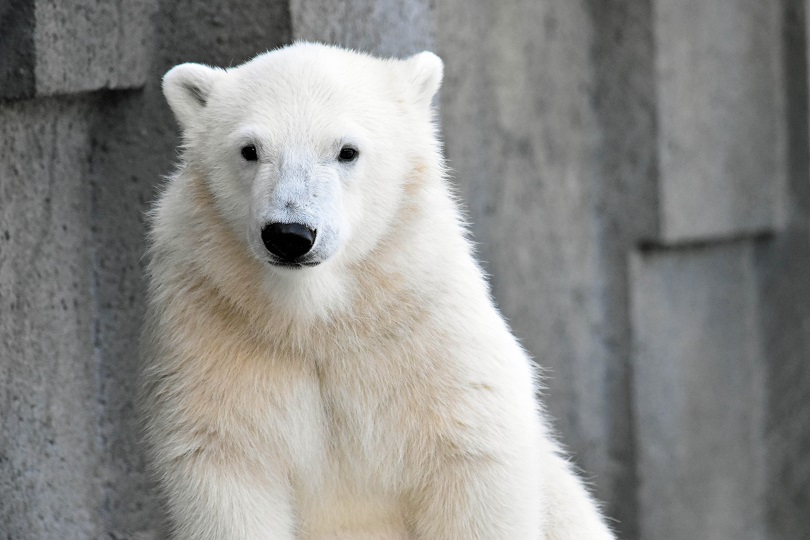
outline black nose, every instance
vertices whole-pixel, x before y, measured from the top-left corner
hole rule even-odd
[[[264,244],[267,250],[274,255],[285,262],[293,262],[310,251],[315,241],[316,232],[302,224],[296,223],[272,223],[265,226],[260,233]]]

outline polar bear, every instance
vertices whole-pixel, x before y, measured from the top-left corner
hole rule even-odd
[[[325,45],[296,43],[227,70],[187,63],[171,69],[164,78],[164,94],[183,131],[182,162],[158,199],[151,216],[148,311],[145,333],[144,407],[149,455],[176,539],[599,540],[613,538],[588,493],[560,453],[538,405],[532,364],[494,305],[448,183],[431,102],[440,85],[444,65],[429,51],[402,60],[384,59]]]

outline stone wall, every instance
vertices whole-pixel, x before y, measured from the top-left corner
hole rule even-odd
[[[431,48],[445,59],[445,80],[439,103],[447,155],[496,298],[516,333],[546,371],[544,398],[562,438],[626,539],[740,538],[792,540],[810,535],[810,225],[806,12],[804,0],[252,0],[180,1],[8,0],[0,4],[0,537],[12,539],[159,538],[162,520],[144,469],[133,405],[143,293],[144,213],[176,156],[177,130],[160,91],[160,77],[170,66],[186,60],[233,66],[260,52],[298,39],[325,41],[387,55],[404,55]]]

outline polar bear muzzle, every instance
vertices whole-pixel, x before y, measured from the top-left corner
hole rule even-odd
[[[309,253],[315,242],[317,232],[300,223],[269,223],[262,228],[261,237],[266,249],[284,265],[298,263],[300,258]]]

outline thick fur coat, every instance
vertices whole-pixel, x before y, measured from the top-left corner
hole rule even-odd
[[[371,540],[606,540],[612,538],[592,500],[551,439],[537,401],[533,365],[494,306],[447,183],[431,103],[443,76],[441,60],[427,52],[402,60],[384,60],[332,47],[302,43],[262,55],[241,66],[225,70],[193,64],[177,66],[164,77],[164,92],[183,130],[182,162],[158,200],[151,219],[150,304],[145,333],[144,407],[149,455],[176,539]],[[269,252],[263,234],[269,223],[301,223],[316,236],[310,251],[289,264]]]

